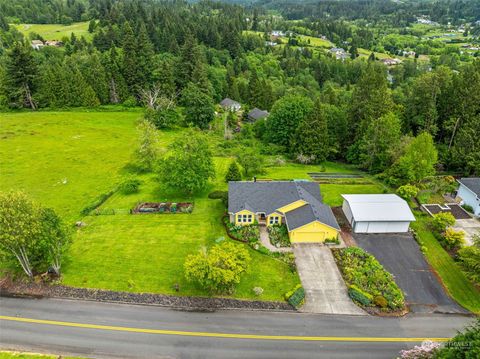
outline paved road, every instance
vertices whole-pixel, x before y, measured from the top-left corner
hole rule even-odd
[[[386,268],[386,270],[393,274],[398,285],[404,291],[406,300],[412,311],[421,312],[429,312],[436,311],[456,313],[467,313],[467,311],[454,302],[447,294],[444,290],[441,284],[426,261],[418,245],[411,235],[406,233],[404,234],[355,234],[354,237],[359,246],[375,256],[380,263]]]
[[[294,245],[295,260],[297,268],[306,296],[306,302],[301,311],[312,313],[366,315],[366,312],[353,303],[348,295],[345,283],[337,266],[332,253],[328,247],[317,244],[298,243]]]
[[[308,314],[236,311],[220,311],[213,313],[186,312],[156,307],[77,301],[45,299],[40,300],[5,298],[0,298],[0,347],[4,349],[18,349],[101,358],[304,358],[394,358],[399,350],[415,345],[420,338],[445,338],[451,336],[474,319],[467,317],[418,314],[402,318],[382,318],[366,316],[318,315]],[[32,323],[7,320],[3,316],[54,321],[49,324]],[[88,323],[83,328],[71,323]],[[307,340],[298,336],[316,337]],[[406,341],[398,338],[419,338]],[[228,333],[241,334],[239,338]],[[296,336],[283,338],[277,336]],[[264,335],[276,336],[269,338]]]

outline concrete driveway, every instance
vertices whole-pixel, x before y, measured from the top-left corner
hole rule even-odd
[[[306,294],[306,303],[301,311],[312,313],[343,314],[356,315],[366,315],[366,312],[353,303],[348,295],[345,283],[337,266],[331,251],[328,247],[317,244],[295,244],[293,248],[295,256],[295,260],[298,272],[304,289]]]
[[[465,233],[465,239],[466,245],[473,245],[473,236],[476,235],[480,235],[480,220],[479,220],[475,218],[470,218],[468,219],[457,219],[453,227],[456,230],[463,230]]]
[[[467,313],[467,311],[455,303],[448,295],[426,261],[418,245],[411,235],[407,233],[400,234],[354,234],[354,238],[359,246],[375,256],[378,261],[384,266],[386,270],[393,274],[398,285],[404,292],[406,301],[413,312]]]

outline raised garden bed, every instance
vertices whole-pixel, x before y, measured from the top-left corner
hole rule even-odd
[[[173,202],[158,202],[160,203],[152,202],[145,202],[137,205],[131,212],[133,214],[147,214],[156,213],[154,214],[163,213],[191,213],[193,210],[193,203],[187,202],[181,202],[177,203]]]
[[[267,227],[269,238],[271,244],[278,248],[285,247],[290,247],[290,241],[287,228],[285,225],[274,225]]]
[[[462,207],[457,204],[448,204],[441,206],[443,205],[435,204],[425,204],[421,206],[432,216],[439,213],[451,213],[454,217],[456,219],[468,219],[472,217],[462,208]]]

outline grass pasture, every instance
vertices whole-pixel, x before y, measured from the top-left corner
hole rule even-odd
[[[12,25],[27,37],[29,33],[33,32],[37,33],[41,36],[46,40],[61,40],[65,37],[70,37],[73,32],[77,37],[84,36],[87,40],[91,39],[92,35],[88,31],[89,22],[78,22],[70,25],[56,24],[24,24]]]
[[[86,227],[75,230],[73,243],[63,269],[63,283],[72,286],[141,292],[174,293],[173,284],[180,284],[180,295],[207,295],[202,290],[186,282],[183,276],[183,264],[186,256],[214,243],[221,237],[226,237],[221,219],[224,210],[220,201],[206,198],[212,189],[227,189],[223,178],[231,159],[215,157],[217,177],[205,192],[192,199],[179,196],[162,188],[154,174],[138,175],[143,182],[139,193],[132,195],[115,194],[100,208],[129,209],[141,201],[192,201],[196,204],[192,214],[137,215],[122,214],[81,217],[80,211],[101,194],[110,191],[127,173],[125,167],[130,162],[137,137],[135,126],[140,112],[22,112],[3,114],[0,129],[0,186],[2,190],[22,190],[44,205],[52,207],[70,224],[79,219],[87,223]],[[299,282],[298,277],[282,262],[249,249],[252,259],[248,272],[243,277],[234,296],[238,298],[254,298],[253,287],[260,286],[265,290],[260,299],[282,301],[284,293],[292,288]],[[181,131],[163,131],[159,133],[161,147],[165,147],[179,135]]]

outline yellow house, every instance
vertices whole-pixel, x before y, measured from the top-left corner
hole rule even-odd
[[[228,209],[230,221],[236,225],[249,225],[257,222],[261,225],[271,226],[277,224],[286,224],[291,243],[310,242],[323,242],[327,239],[337,238],[340,228],[330,207],[322,203],[319,185],[315,182],[305,181],[260,181],[246,182],[241,181],[237,182],[229,182],[229,192]]]

